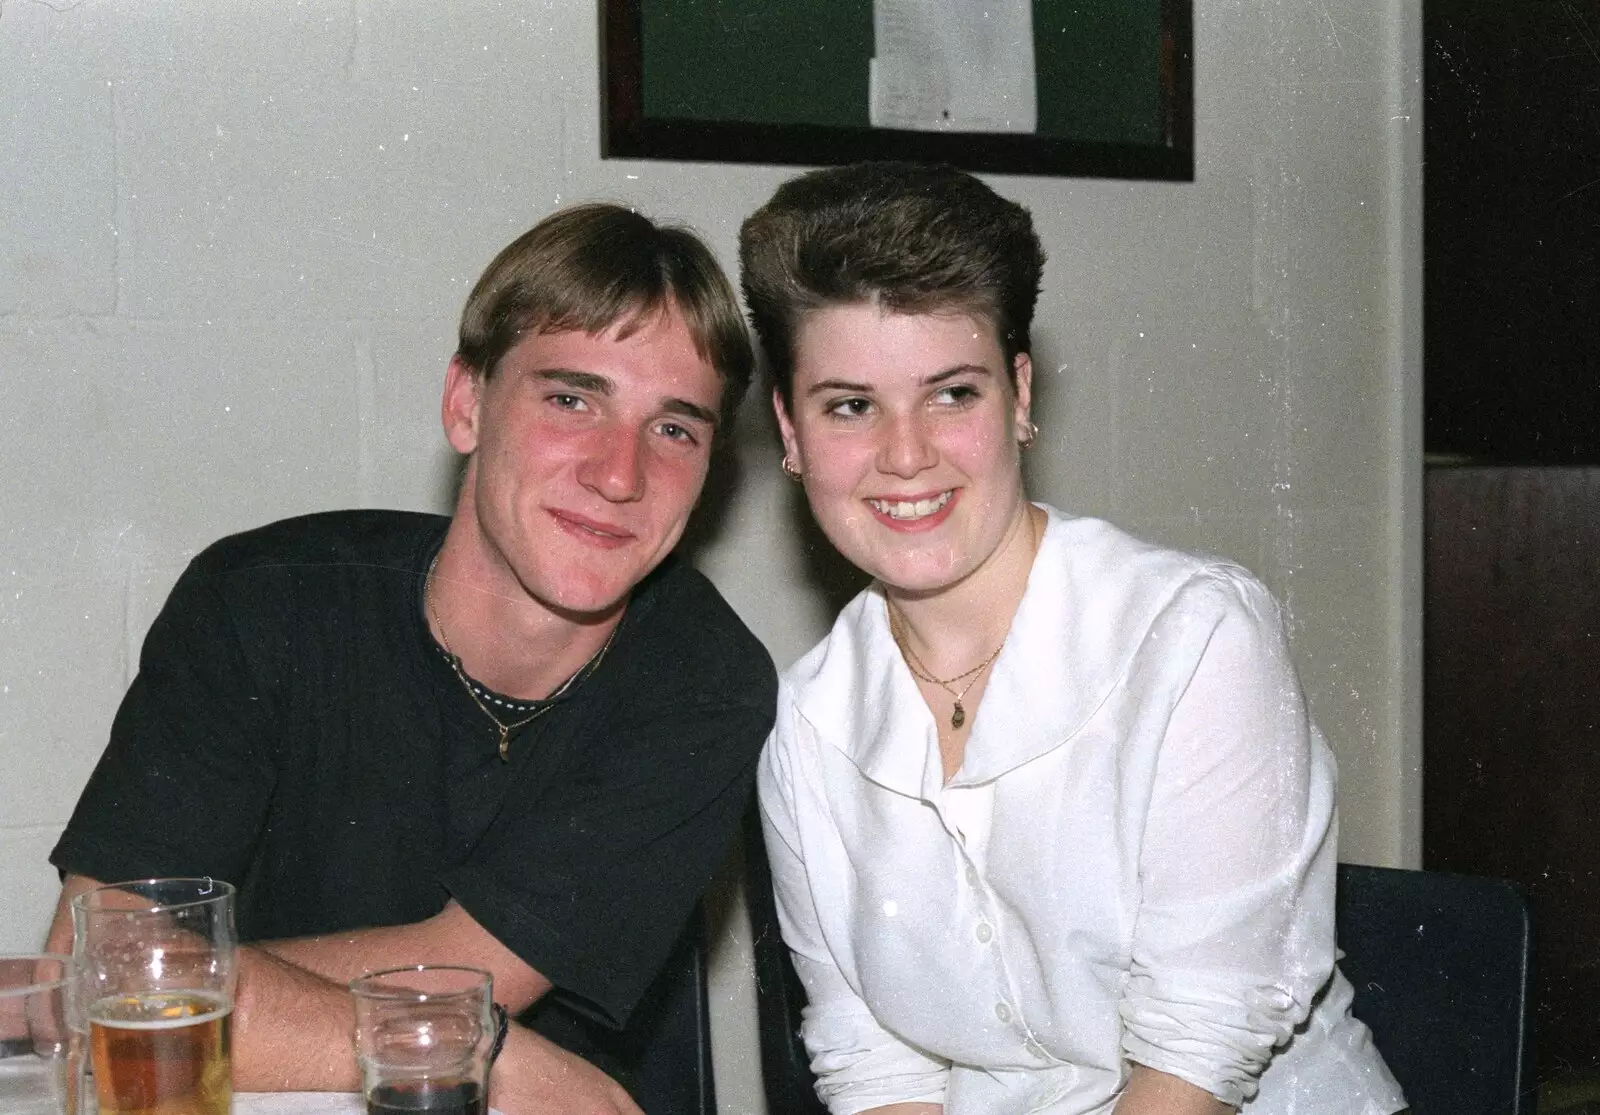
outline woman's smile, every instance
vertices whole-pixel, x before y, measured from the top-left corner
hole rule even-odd
[[[944,512],[954,505],[959,489],[948,489],[926,497],[869,498],[865,501],[878,517],[895,529],[925,529],[937,525],[948,517]]]

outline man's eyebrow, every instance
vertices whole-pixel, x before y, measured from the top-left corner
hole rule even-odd
[[[605,396],[614,394],[614,386],[611,380],[603,376],[592,373],[560,368],[539,369],[533,373],[537,379],[559,383],[577,390],[582,390]]]
[[[616,386],[609,378],[593,373],[561,368],[538,369],[532,374],[538,379],[607,397],[614,396]],[[714,411],[692,401],[675,397],[665,397],[660,404],[662,412],[681,415],[705,423],[715,429],[718,425],[718,416]]]
[[[847,391],[863,393],[870,393],[872,389],[871,385],[834,379],[820,381],[806,389],[806,397],[829,391]]]
[[[673,397],[668,397],[662,401],[662,410],[667,413],[682,415],[705,423],[714,429],[718,426],[718,417],[716,413],[699,404],[684,399]]]

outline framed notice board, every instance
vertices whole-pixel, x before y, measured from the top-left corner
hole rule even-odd
[[[881,0],[603,0],[602,145],[605,157],[818,165],[887,158],[948,162],[970,170],[1006,173],[1185,180],[1193,178],[1192,0]]]

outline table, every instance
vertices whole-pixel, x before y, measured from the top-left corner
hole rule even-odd
[[[355,1093],[308,1092],[286,1093],[236,1093],[233,1102],[233,1115],[365,1115],[365,1108],[360,1095]],[[502,1115],[491,1108],[490,1115]]]
[[[289,1093],[236,1093],[233,1102],[233,1115],[366,1115],[359,1093],[293,1092]]]

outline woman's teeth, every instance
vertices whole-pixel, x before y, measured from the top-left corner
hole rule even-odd
[[[953,490],[948,490],[933,498],[915,501],[893,501],[870,499],[866,501],[878,512],[896,520],[910,520],[923,518],[933,514],[942,509],[953,496]]]

